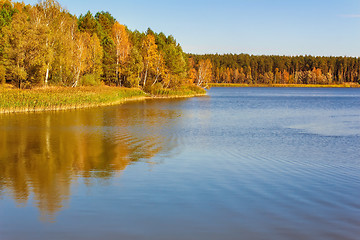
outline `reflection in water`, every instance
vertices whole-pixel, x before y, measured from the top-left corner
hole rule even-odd
[[[152,158],[156,154],[168,154],[176,146],[176,142],[166,138],[162,131],[166,131],[178,119],[179,111],[165,110],[150,107],[151,101],[145,109],[142,103],[131,103],[121,106],[67,112],[28,114],[0,115],[0,193],[5,190],[11,194],[13,198],[20,206],[24,205],[33,198],[41,212],[43,220],[53,220],[56,213],[63,208],[70,196],[71,186],[78,177],[85,178],[89,185],[92,179],[108,179],[118,172],[125,169],[131,162]]]
[[[360,89],[294,89],[272,88],[216,88],[209,91],[209,97],[193,98],[184,100],[163,100],[140,102],[105,108],[57,113],[0,115],[0,239],[53,240],[73,239],[80,240],[154,239],[158,240],[203,239],[300,239],[360,239],[360,211],[360,167],[359,136]],[[49,224],[37,220],[37,209],[32,205],[39,206],[46,221],[56,216],[56,222]],[[20,209],[14,206],[12,199],[30,206]],[[155,162],[155,167],[146,162]]]

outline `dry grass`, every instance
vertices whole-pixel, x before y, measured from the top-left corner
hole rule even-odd
[[[188,86],[177,89],[162,89],[150,96],[145,93],[140,89],[134,88],[124,88],[103,86],[95,87],[81,87],[75,88],[55,87],[39,88],[28,90],[13,89],[11,86],[1,87],[0,85],[0,113],[26,112],[49,111],[84,108],[117,104],[131,100],[141,100],[147,98],[165,98],[188,97],[197,96],[206,94],[205,90],[199,87],[193,86]]]
[[[193,85],[189,85],[187,86],[183,86],[179,88],[175,89],[165,89],[153,90],[152,93],[153,97],[157,98],[161,97],[166,98],[171,98],[190,97],[197,96],[206,95],[206,90],[198,86]]]
[[[5,88],[0,89],[0,113],[19,112],[43,111],[50,110],[55,110],[72,109],[108,105],[120,103],[130,99],[134,99],[145,98],[145,94],[142,90],[138,89],[119,88],[113,87],[99,86],[101,87],[85,87],[73,88],[53,87],[24,90]]]

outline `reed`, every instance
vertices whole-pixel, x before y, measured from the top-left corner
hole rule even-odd
[[[189,97],[206,95],[206,90],[198,86],[193,85],[189,85],[187,86],[183,86],[178,88],[172,89],[153,89],[151,92],[152,96],[156,98],[174,98]]]
[[[150,95],[137,88],[125,88],[102,86],[97,87],[80,87],[76,88],[54,87],[41,88],[26,90],[14,89],[7,87],[0,88],[0,113],[26,112],[49,111],[84,108],[119,104],[126,101],[141,100],[148,98],[165,98],[188,97],[197,96],[206,94],[205,90],[196,86],[188,86],[175,89],[162,89],[155,92]]]
[[[55,110],[72,109],[117,104],[132,99],[143,99],[146,95],[142,90],[138,89],[121,88],[103,86],[99,87],[85,87],[73,88],[53,87],[24,90],[4,88],[0,89],[0,113],[19,112],[42,111],[51,110]]]

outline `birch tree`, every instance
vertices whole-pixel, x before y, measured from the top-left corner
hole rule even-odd
[[[34,8],[33,15],[34,23],[36,27],[45,27],[45,39],[43,55],[45,72],[44,81],[44,85],[47,86],[49,81],[50,71],[55,58],[55,45],[59,36],[62,32],[62,28],[65,20],[64,16],[66,12],[60,5],[56,0],[41,0]]]
[[[211,81],[212,75],[212,65],[210,60],[208,59],[204,60],[200,60],[198,70],[197,81],[197,85],[207,87],[207,83]]]
[[[84,71],[87,67],[86,65],[86,61],[88,58],[87,53],[88,55],[87,47],[90,41],[90,37],[88,33],[79,33],[76,35],[75,44],[75,50],[74,55],[75,59],[74,68],[75,76],[75,80],[72,86],[72,87],[76,87],[79,83],[80,77]]]
[[[115,23],[112,28],[112,38],[114,42],[116,50],[116,81],[117,85],[121,85],[122,80],[121,79],[123,75],[125,77],[124,73],[129,56],[131,47],[128,35],[125,26],[120,24],[119,22],[115,22]]]
[[[155,39],[153,34],[148,34],[144,39],[142,43],[142,51],[144,67],[143,81],[143,85],[144,89],[146,87],[147,79],[149,75],[149,73],[154,72],[154,68],[156,64],[156,60],[158,56],[158,53],[157,46],[155,43]]]

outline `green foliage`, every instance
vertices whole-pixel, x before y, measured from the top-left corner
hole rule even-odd
[[[80,16],[78,20],[78,27],[80,31],[84,32],[88,32],[91,35],[96,34],[100,31],[99,27],[100,28],[99,24],[95,18],[89,10],[85,16],[81,15]]]
[[[113,41],[110,36],[106,36],[102,41],[102,45],[104,53],[103,58],[103,73],[102,77],[104,82],[109,85],[114,84],[116,81],[116,71],[115,73],[116,67],[116,58],[115,45]]]
[[[98,24],[99,24],[99,28],[98,32],[99,38],[103,40],[106,36],[107,37],[111,35],[112,26],[115,24],[116,20],[112,15],[108,12],[101,11],[101,12],[96,13],[95,18]]]
[[[23,88],[23,82],[26,81],[27,78],[27,74],[26,70],[22,67],[15,66],[10,69],[10,77],[11,75],[15,86],[18,86],[19,88]],[[25,84],[28,85],[28,82]]]
[[[14,9],[10,3],[11,2],[6,2],[1,6],[0,15],[0,30],[4,27],[10,24],[12,20],[12,16],[19,10]]]
[[[101,84],[100,80],[100,76],[95,74],[87,74],[81,77],[80,85],[85,86],[99,86]]]
[[[144,34],[146,33],[142,33],[136,30],[134,31],[129,31],[129,38],[132,43],[134,48],[138,49],[142,48],[141,47],[142,42],[146,35]]]
[[[161,83],[156,83],[155,85],[151,86],[150,91],[151,94],[154,95],[160,95],[162,93],[163,89],[163,87]]]
[[[180,45],[177,44],[175,39],[170,34],[167,38],[165,34],[161,32],[160,34],[156,34],[155,36],[156,40],[156,43],[160,51],[163,52],[165,63],[167,68],[172,74],[179,75],[186,73],[187,63]]]
[[[127,77],[125,83],[124,81],[124,86],[127,87],[139,87],[141,79],[140,80],[140,75],[144,68],[142,56],[141,56],[139,51],[137,48],[133,47],[130,52],[130,60],[127,66],[126,73]]]

